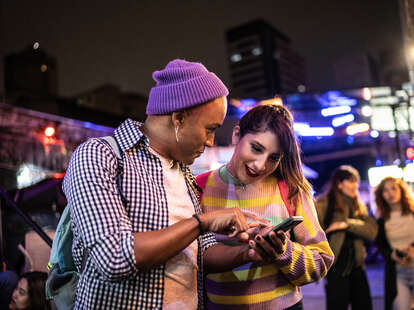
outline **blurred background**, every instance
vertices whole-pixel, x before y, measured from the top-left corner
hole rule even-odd
[[[257,104],[270,103],[283,104],[291,110],[295,119],[295,131],[301,146],[304,172],[314,186],[315,196],[321,193],[334,168],[342,164],[349,164],[357,168],[361,176],[360,190],[364,201],[375,216],[372,191],[382,178],[389,175],[403,178],[411,184],[414,180],[414,116],[412,104],[414,76],[412,67],[414,60],[414,2],[409,0],[321,1],[293,0],[289,1],[199,0],[167,1],[163,0],[119,1],[73,1],[65,3],[54,1],[2,0],[0,4],[0,176],[0,189],[48,235],[52,236],[60,214],[67,202],[60,188],[68,161],[75,147],[90,137],[110,135],[115,127],[128,117],[144,122],[148,92],[154,84],[151,74],[175,58],[201,62],[220,77],[230,89],[228,113],[224,124],[217,133],[215,146],[207,150],[192,166],[196,174],[227,162],[232,154],[231,130],[243,114]],[[33,230],[33,226],[3,199],[0,212],[0,247],[8,265],[18,269],[28,261],[17,248],[17,244],[38,244],[47,251],[48,246]],[[48,255],[38,260],[41,267]]]

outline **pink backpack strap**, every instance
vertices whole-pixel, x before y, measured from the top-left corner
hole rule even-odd
[[[212,172],[213,171],[208,171],[206,172],[205,172],[196,176],[196,182],[199,187],[203,190],[205,189],[206,183],[209,176]],[[202,192],[199,192],[199,197],[201,202],[202,195]]]
[[[295,208],[293,208],[291,207],[289,199],[288,200],[289,190],[287,184],[285,180],[278,180],[279,189],[284,203],[288,210],[289,216],[291,216],[295,215]]]

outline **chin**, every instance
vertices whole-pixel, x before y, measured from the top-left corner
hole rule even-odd
[[[193,164],[195,160],[195,158],[191,158],[193,159],[186,159],[181,162],[188,166]]]

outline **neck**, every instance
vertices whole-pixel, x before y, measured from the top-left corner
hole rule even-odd
[[[171,153],[173,153],[169,147],[171,140],[171,134],[167,134],[171,131],[166,128],[163,120],[164,116],[148,116],[144,124],[141,128],[141,130],[147,137],[149,141],[150,147],[162,156],[168,159],[175,160]]]
[[[390,204],[390,210],[393,211],[401,211],[402,209],[401,203],[400,202],[398,203]]]
[[[225,183],[232,184],[238,186],[242,186],[240,187],[245,188],[246,185],[239,180],[233,173],[231,169],[229,163],[228,165],[222,166],[220,169],[219,173],[221,178]]]

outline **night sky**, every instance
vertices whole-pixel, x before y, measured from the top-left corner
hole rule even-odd
[[[2,0],[1,7],[2,49],[5,54],[20,51],[37,40],[44,51],[57,58],[58,68],[59,94],[65,96],[75,95],[107,83],[118,85],[124,91],[138,92],[146,96],[154,83],[151,77],[152,71],[162,68],[170,59],[179,58],[202,62],[230,85],[226,56],[225,33],[227,29],[257,18],[262,18],[291,38],[295,49],[306,58],[309,85],[314,89],[324,89],[335,88],[332,70],[332,61],[345,55],[357,55],[389,48],[400,48],[402,44],[397,0],[350,0],[346,1],[324,0],[256,1],[236,0],[196,0],[166,1],[162,0],[70,1]]]

